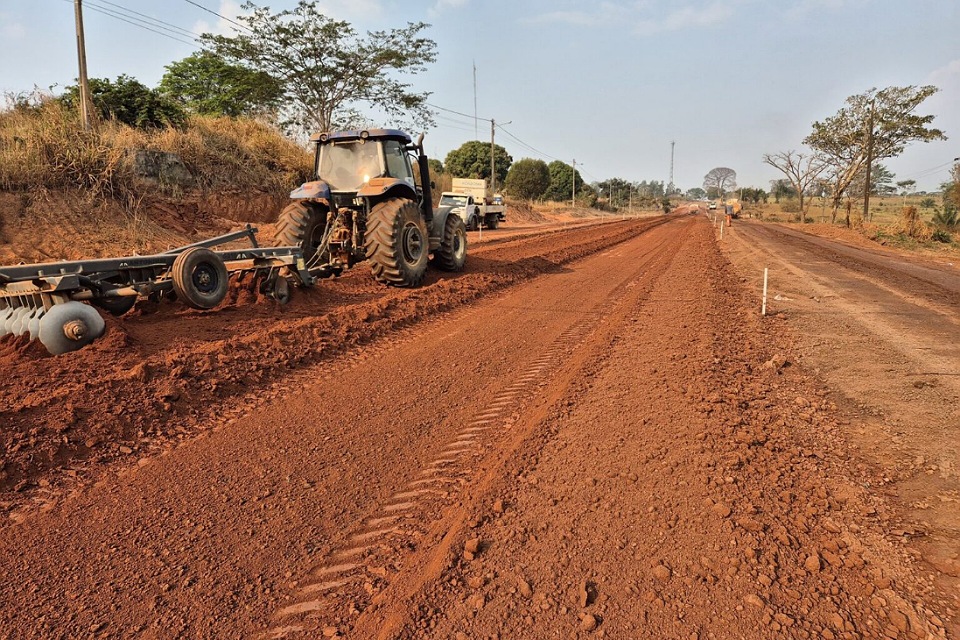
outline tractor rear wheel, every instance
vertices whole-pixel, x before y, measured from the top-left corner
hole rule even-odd
[[[391,198],[375,205],[367,217],[364,248],[374,277],[384,284],[401,287],[415,287],[421,283],[427,267],[429,250],[429,237],[418,207],[413,201],[401,198]]]
[[[449,215],[445,221],[443,234],[439,248],[434,253],[433,264],[442,270],[454,272],[462,271],[466,260],[467,248],[467,238],[465,226],[461,218],[456,215]]]
[[[321,245],[326,227],[328,215],[325,208],[316,204],[297,201],[288,205],[279,215],[276,227],[275,238],[275,246],[299,246],[302,252],[305,260],[308,264],[326,263],[326,256],[322,255],[317,259],[317,252]]]

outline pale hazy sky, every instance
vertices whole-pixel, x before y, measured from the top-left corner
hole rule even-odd
[[[910,146],[901,158],[886,162],[898,180],[916,178],[920,189],[933,189],[946,178],[951,159],[960,156],[960,0],[643,0],[616,2],[559,0],[324,0],[319,3],[331,17],[352,22],[359,30],[391,28],[422,20],[432,24],[426,35],[438,43],[438,61],[413,81],[416,89],[432,92],[431,103],[468,114],[474,112],[472,64],[477,63],[479,117],[494,118],[539,154],[498,132],[498,140],[515,158],[576,159],[586,179],[668,180],[671,139],[676,141],[675,184],[684,189],[701,185],[704,174],[716,165],[734,168],[741,186],[763,186],[781,175],[761,162],[762,153],[799,148],[813,121],[836,113],[846,97],[876,86],[934,84],[943,90],[921,106],[920,113],[932,113],[950,140]],[[169,63],[189,55],[197,46],[155,34],[96,11],[97,7],[119,12],[117,4],[194,32],[229,32],[227,23],[183,0],[84,0],[89,75],[114,78],[125,72],[154,87]],[[0,91],[15,91],[71,84],[77,73],[72,0],[0,0]],[[437,128],[427,133],[427,153],[442,160],[448,151],[474,137],[474,122],[441,111]],[[199,4],[231,18],[239,14],[239,3],[228,0],[194,0]],[[276,10],[294,6],[294,0],[261,1]],[[479,124],[479,138],[489,141],[489,122]]]

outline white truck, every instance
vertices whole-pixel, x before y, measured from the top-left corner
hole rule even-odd
[[[439,208],[448,208],[462,218],[467,230],[478,230],[481,224],[488,229],[496,229],[501,221],[505,221],[505,213],[506,209],[502,196],[498,194],[487,196],[487,184],[485,179],[475,179],[453,178],[452,183],[452,191],[441,193]]]

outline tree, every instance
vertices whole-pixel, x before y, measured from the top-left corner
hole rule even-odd
[[[397,76],[420,74],[436,57],[436,43],[420,35],[429,25],[423,22],[409,23],[405,28],[368,32],[364,38],[347,22],[333,20],[320,13],[316,1],[300,0],[294,9],[271,13],[270,9],[247,2],[242,6],[250,14],[237,17],[249,29],[230,37],[205,33],[200,40],[227,62],[239,64],[272,76],[283,89],[285,124],[296,129],[320,131],[358,127],[371,121],[360,108],[372,109],[391,119],[393,125],[407,126],[396,119],[411,117],[415,126],[431,126],[432,114],[426,104],[429,93],[417,93]]]
[[[507,193],[516,197],[528,200],[540,198],[546,191],[550,185],[550,174],[547,165],[543,160],[525,158],[514,163],[510,168],[504,183]]]
[[[444,166],[441,161],[435,158],[429,158],[428,164],[430,171],[437,174],[441,174],[445,172]]]
[[[604,196],[608,204],[612,207],[620,207],[627,206],[632,199],[638,203],[641,199],[638,187],[625,179],[614,177],[594,184],[595,189]]]
[[[758,203],[762,202],[766,203],[768,198],[767,192],[761,188],[740,188],[740,197],[743,202],[749,202]]]
[[[716,167],[708,172],[704,177],[703,188],[709,192],[711,188],[715,189],[719,198],[723,199],[727,191],[736,188],[736,172],[730,168],[722,167]]]
[[[127,75],[119,75],[114,83],[106,78],[89,78],[90,93],[93,104],[102,119],[112,118],[129,126],[142,129],[182,126],[185,120],[185,114],[176,103]],[[74,85],[67,87],[60,100],[70,108],[79,108],[79,87]]]
[[[916,186],[916,180],[912,179],[907,180],[899,181],[895,185],[900,189],[901,195],[905,196],[912,192]]]
[[[763,162],[781,171],[798,195],[800,208],[797,214],[798,221],[802,221],[806,212],[804,198],[810,186],[815,184],[820,175],[828,168],[825,162],[818,154],[806,154],[792,150],[773,154],[764,154]]]
[[[685,197],[691,200],[700,200],[705,199],[707,195],[705,190],[698,187],[689,189],[685,194]]]
[[[770,180],[771,189],[770,193],[774,198],[774,202],[778,204],[780,203],[781,198],[787,198],[795,196],[795,191],[788,180],[784,179]]]
[[[254,115],[270,112],[278,106],[283,95],[283,86],[268,73],[229,63],[219,56],[207,51],[201,51],[167,66],[158,88],[161,93],[179,103],[187,110],[201,115],[228,116]]]
[[[952,165],[951,174],[951,180],[941,185],[944,210],[948,212],[960,210],[960,163]]]
[[[445,170],[455,177],[464,178],[485,179],[490,180],[490,143],[475,140],[464,143],[459,148],[448,153],[444,162]],[[513,159],[501,145],[494,145],[497,184],[503,184]]]
[[[812,132],[803,142],[822,154],[830,166],[832,189],[832,206],[834,219],[843,197],[859,173],[872,165],[874,161],[898,156],[910,142],[947,139],[941,130],[927,127],[934,119],[933,115],[918,116],[912,112],[926,99],[938,91],[937,87],[929,86],[888,87],[879,91],[873,88],[861,94],[847,97],[847,106],[823,121],[814,122]],[[868,213],[868,194],[865,198],[865,213]]]
[[[585,185],[579,172],[574,170],[572,166],[556,159],[548,165],[550,177],[550,184],[544,196],[547,199],[560,202],[572,199],[574,180],[576,185],[576,190],[579,194],[583,194]]]

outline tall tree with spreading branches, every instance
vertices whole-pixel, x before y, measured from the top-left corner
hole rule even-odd
[[[722,199],[728,191],[736,188],[736,172],[732,169],[725,167],[716,167],[708,172],[704,177],[703,188],[709,192],[713,190],[717,193],[718,197]]]
[[[806,153],[791,150],[772,154],[764,154],[763,158],[764,162],[780,171],[785,175],[786,179],[798,194],[800,209],[797,214],[798,221],[802,221],[806,211],[805,204],[805,196],[811,186],[815,184],[820,176],[827,168],[826,162],[817,154]]]
[[[390,123],[399,126],[427,127],[433,124],[432,113],[426,103],[429,93],[417,93],[401,78],[423,72],[436,58],[436,43],[421,34],[430,26],[423,22],[409,23],[404,28],[368,32],[362,37],[348,22],[334,20],[322,14],[314,0],[301,0],[295,8],[274,13],[247,1],[242,8],[249,13],[237,17],[246,27],[232,36],[203,34],[201,42],[227,61],[269,74],[283,87],[285,109],[281,123],[293,130],[322,131],[363,126],[373,122],[370,111],[392,119]]]
[[[861,172],[866,171],[878,160],[899,156],[910,142],[927,142],[947,139],[941,130],[929,127],[935,116],[913,114],[914,110],[925,100],[939,90],[935,86],[888,87],[879,91],[873,88],[861,94],[848,97],[845,106],[833,116],[813,123],[813,131],[803,142],[822,154],[830,166],[830,178],[832,185],[832,205],[834,218],[845,194]]]

